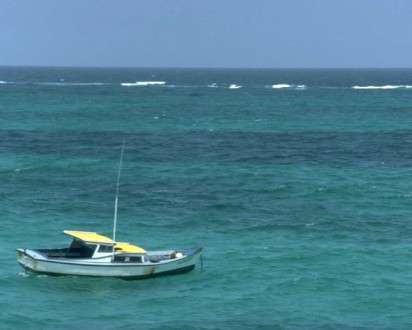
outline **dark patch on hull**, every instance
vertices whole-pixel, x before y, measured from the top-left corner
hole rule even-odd
[[[126,280],[134,280],[145,279],[149,278],[156,277],[171,275],[176,275],[186,273],[192,271],[195,267],[195,265],[191,265],[191,266],[184,267],[182,268],[164,272],[159,273],[155,273],[146,275],[139,276],[119,277],[117,277]]]

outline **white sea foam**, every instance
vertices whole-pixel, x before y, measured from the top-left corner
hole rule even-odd
[[[30,276],[27,272],[23,271],[22,271],[18,273],[19,276],[24,277],[29,277]]]
[[[92,82],[86,83],[87,82],[83,83],[61,83],[63,84],[75,86],[100,86],[107,85],[107,83],[99,82]]]
[[[207,86],[208,87],[213,88],[217,88],[218,87],[217,83],[212,83]]]
[[[134,83],[121,83],[121,86],[131,87],[136,86],[143,86],[160,85],[164,85],[167,83],[164,81],[137,81]]]
[[[133,86],[137,86],[137,83],[121,83],[121,86],[129,87]]]
[[[354,85],[356,86],[352,86],[352,89],[364,90],[379,89],[387,90],[396,89],[411,89],[412,87],[412,85],[388,85],[376,86],[374,85],[362,86]]]
[[[230,84],[228,88],[231,89],[239,89],[243,87],[240,85],[234,84]]]
[[[0,84],[7,84],[7,82],[5,81],[0,81]]]
[[[281,83],[282,84],[273,84],[271,87],[274,89],[276,89],[289,88],[293,86],[289,84],[285,84]]]
[[[303,84],[297,85],[282,83],[278,83],[280,84],[274,84],[270,86],[273,89],[292,89],[301,90],[306,89],[306,85]]]

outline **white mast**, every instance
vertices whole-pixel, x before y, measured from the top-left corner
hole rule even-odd
[[[119,186],[121,173],[123,157],[125,144],[125,140],[123,138],[123,143],[122,145],[120,158],[118,172],[116,189],[115,202],[114,207],[114,211],[113,230],[113,241],[116,241],[116,232],[117,222],[118,204]]]

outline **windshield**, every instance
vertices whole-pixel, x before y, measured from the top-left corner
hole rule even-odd
[[[74,239],[69,248],[69,253],[75,253],[81,258],[91,258],[96,248],[96,245],[92,244],[88,244],[79,240]]]

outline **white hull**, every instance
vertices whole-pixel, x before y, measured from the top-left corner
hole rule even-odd
[[[183,257],[154,263],[125,263],[103,262],[94,262],[89,260],[57,258],[53,259],[44,257],[43,255],[32,250],[24,249],[19,249],[17,252],[17,260],[20,265],[27,270],[38,273],[53,275],[73,275],[88,276],[111,277],[116,277],[132,279],[144,278],[162,275],[187,272],[194,269],[201,255],[201,249],[194,250]]]

